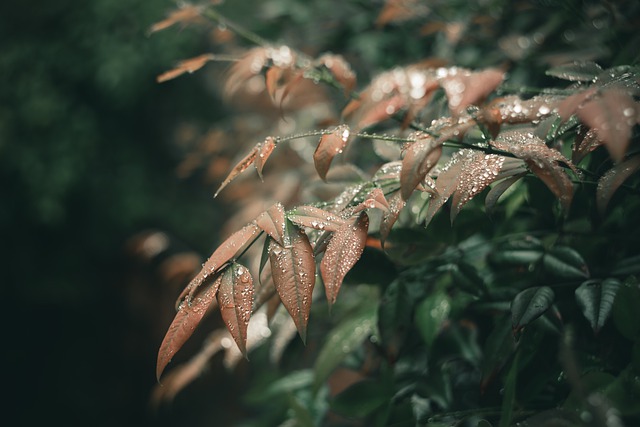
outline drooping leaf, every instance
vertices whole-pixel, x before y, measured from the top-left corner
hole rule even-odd
[[[415,318],[416,325],[419,332],[427,346],[431,347],[435,339],[442,329],[449,316],[451,309],[451,302],[450,297],[443,291],[434,293],[426,298],[416,307]]]
[[[329,376],[334,369],[352,352],[356,349],[361,346],[365,339],[375,333],[377,320],[377,305],[367,301],[363,301],[363,308],[339,323],[329,334],[316,359],[314,367],[315,375],[314,388],[317,390]]]
[[[626,92],[618,90],[605,90],[598,97],[594,97],[580,108],[577,110],[577,114],[581,121],[587,125],[597,133],[599,139],[604,142],[612,158],[617,162],[621,161],[624,157],[630,140],[632,127],[636,124],[636,118],[638,106],[631,95]]]
[[[424,216],[425,227],[430,223],[433,217],[449,198],[457,188],[458,178],[465,163],[465,159],[472,154],[472,150],[460,150],[454,154],[450,160],[442,169],[438,175],[436,181],[436,188],[437,194],[431,198]],[[420,213],[420,219],[423,218],[422,213]]]
[[[281,203],[278,202],[272,206],[266,211],[261,214],[256,218],[255,223],[259,228],[271,236],[276,242],[282,246],[285,245],[284,241],[286,229],[285,216],[285,210]]]
[[[293,319],[302,340],[306,342],[306,330],[311,306],[312,294],[315,283],[315,261],[312,247],[305,233],[287,220],[286,227],[285,246],[281,246],[275,240],[271,240],[268,247],[273,281],[283,304]]]
[[[497,178],[504,162],[505,157],[493,154],[486,154],[480,151],[472,151],[465,160],[460,172],[456,189],[452,197],[450,219],[452,223],[464,205],[483,190]]]
[[[556,246],[545,253],[542,259],[542,264],[546,271],[558,277],[569,279],[582,278],[589,278],[589,271],[586,263],[580,254],[575,250],[569,247],[563,246]]]
[[[199,286],[211,275],[217,272],[220,268],[253,242],[260,234],[260,228],[256,225],[252,223],[247,225],[227,238],[213,253],[204,264],[200,272],[194,277],[186,288],[182,292],[178,300],[180,303],[186,296],[190,300]]]
[[[354,89],[356,85],[356,75],[347,61],[340,55],[325,53],[318,58],[318,62],[325,66],[331,73],[337,82],[343,87],[345,96],[348,96]]]
[[[592,87],[576,93],[567,97],[558,104],[558,114],[563,122],[566,121],[588,102],[597,94],[597,87]]]
[[[258,152],[258,147],[256,146],[243,158],[233,167],[231,171],[215,193],[214,198],[232,181],[239,175],[247,169],[256,160]]]
[[[219,275],[206,283],[205,286],[196,293],[193,299],[189,301],[184,301],[178,306],[178,311],[169,328],[163,340],[158,353],[156,369],[156,375],[158,382],[167,365],[171,360],[173,356],[184,344],[193,333],[204,316],[215,297],[221,282],[222,274]]]
[[[237,263],[233,263],[222,274],[217,297],[222,318],[228,330],[242,353],[246,356],[246,351],[247,329],[251,315],[253,302],[253,279],[247,268]]]
[[[608,319],[611,313],[617,292],[621,284],[617,279],[610,278],[603,280],[591,280],[583,282],[575,291],[576,299],[582,312],[591,325],[595,333],[598,333]]]
[[[410,137],[416,140],[405,151],[402,161],[402,168],[400,173],[401,195],[404,200],[408,200],[411,195],[420,182],[422,182],[427,174],[437,163],[440,158],[442,151],[442,141],[422,132],[416,132]]]
[[[353,214],[360,212],[366,209],[372,209],[376,208],[386,213],[388,212],[390,207],[384,195],[383,191],[379,188],[375,188],[366,196],[365,200],[356,206],[353,211]]]
[[[603,70],[599,65],[593,62],[583,61],[574,61],[574,62],[554,67],[546,71],[546,75],[570,81],[592,82]]]
[[[547,147],[543,140],[531,133],[523,130],[515,130],[517,131],[502,132],[492,144],[498,149],[512,153],[517,157],[525,161],[530,170],[541,179],[558,199],[566,213],[569,209],[573,196],[573,186],[570,179],[558,163],[563,163],[572,169],[578,176],[578,172],[574,165],[557,150]]]
[[[440,83],[447,95],[450,110],[454,116],[459,116],[470,105],[479,103],[483,100],[501,84],[504,79],[505,74],[502,70],[490,69],[474,72],[453,67],[449,69],[438,69],[447,71],[438,74]]]
[[[513,330],[517,331],[539,317],[550,308],[555,298],[555,294],[551,288],[546,286],[529,288],[517,294],[511,303],[512,325]]]
[[[390,233],[393,226],[397,220],[402,210],[406,205],[406,201],[402,197],[400,192],[396,191],[390,196],[388,201],[389,205],[389,210],[384,214],[380,224],[380,235],[381,243],[383,247]]]
[[[275,138],[271,137],[267,137],[262,143],[258,144],[257,149],[257,153],[256,157],[254,161],[254,165],[259,176],[262,181],[263,177],[262,173],[264,165],[272,153],[276,146],[276,142]]]
[[[319,176],[326,182],[326,176],[333,158],[338,154],[342,153],[347,144],[350,134],[350,128],[344,124],[333,129],[331,133],[322,136],[313,156],[314,164]]]
[[[327,299],[330,305],[334,304],[342,283],[346,275],[360,258],[365,247],[369,223],[369,219],[366,213],[362,212],[358,216],[355,221],[348,221],[335,232],[331,238],[327,247],[323,258],[320,264],[320,271],[325,287]]]
[[[236,92],[252,77],[261,73],[263,69],[267,64],[269,59],[266,48],[262,47],[256,47],[246,52],[242,57],[231,66],[227,73],[227,79],[224,88],[224,94],[227,99],[231,99]]]
[[[203,67],[206,63],[215,59],[215,56],[212,54],[204,54],[196,57],[180,61],[176,67],[157,76],[157,82],[160,83],[173,79],[185,73],[192,73],[198,70]]]
[[[282,76],[285,70],[282,67],[273,66],[269,67],[265,73],[265,85],[268,93],[274,103],[277,102],[276,93],[279,87],[279,83]]]
[[[579,132],[574,141],[572,148],[572,162],[577,165],[589,153],[593,151],[604,143],[593,129],[589,129],[585,132]]]
[[[596,201],[598,209],[601,215],[603,216],[611,199],[620,186],[632,175],[640,169],[640,156],[633,156],[615,165],[599,179],[596,192]]]
[[[524,176],[526,175],[526,172],[521,172],[523,173],[516,174],[499,182],[490,189],[486,196],[485,201],[485,209],[488,214],[492,213],[500,197],[514,184]]]
[[[301,226],[316,229],[322,231],[331,231],[333,232],[339,229],[346,222],[341,217],[335,214],[313,206],[304,205],[297,207],[287,215],[288,219],[292,222]]]
[[[183,27],[189,24],[203,22],[204,20],[201,15],[203,9],[202,6],[184,3],[177,9],[168,14],[167,18],[152,25],[149,31],[150,34],[163,30],[177,24],[182,24]]]

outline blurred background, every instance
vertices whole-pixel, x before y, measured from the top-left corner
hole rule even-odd
[[[148,28],[176,6],[165,0],[25,1],[0,3],[0,239],[2,243],[2,292],[5,303],[4,376],[8,377],[5,425],[39,425],[58,421],[69,426],[80,425],[103,426],[178,425],[179,410],[160,414],[149,406],[149,396],[155,381],[155,355],[171,317],[177,288],[184,285],[182,274],[190,274],[201,262],[197,254],[210,252],[219,234],[216,225],[224,215],[223,209],[212,197],[214,191],[199,180],[180,179],[177,170],[183,150],[175,141],[189,141],[189,133],[225,116],[220,103],[211,92],[204,91],[198,77],[157,84],[156,77],[180,59],[201,54],[208,46],[208,32],[193,29],[148,35]],[[163,262],[174,255],[180,255],[171,266]]]

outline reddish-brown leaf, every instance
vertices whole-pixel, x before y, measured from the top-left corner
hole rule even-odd
[[[346,96],[353,91],[356,85],[356,76],[348,62],[340,55],[328,54],[323,54],[318,58],[318,62],[325,66],[331,73],[336,80],[343,88]]]
[[[179,76],[185,73],[192,73],[200,69],[208,62],[215,59],[215,56],[212,54],[204,54],[199,56],[181,61],[180,61],[176,67],[162,74],[157,77],[157,82],[161,83],[170,80]]]
[[[178,9],[171,12],[167,17],[167,18],[152,25],[149,30],[149,34],[166,29],[178,23],[182,24],[184,26],[192,23],[205,22],[201,15],[202,11],[202,6],[193,5],[185,3]]]
[[[287,237],[285,246],[281,246],[274,240],[270,240],[268,249],[273,281],[282,302],[294,321],[302,340],[306,343],[306,331],[311,306],[312,294],[315,283],[315,261],[311,245],[305,233],[287,220]]]
[[[327,247],[323,258],[320,264],[320,272],[323,279],[327,298],[330,305],[334,304],[345,276],[360,258],[365,247],[367,236],[369,223],[369,219],[366,213],[362,212],[358,216],[354,222],[348,221],[334,233]]]
[[[617,164],[608,171],[599,179],[596,194],[596,199],[599,212],[603,215],[613,195],[624,182],[628,178],[640,169],[640,156],[637,155]]]
[[[402,197],[400,191],[396,191],[389,198],[389,210],[383,216],[379,229],[380,233],[380,237],[382,246],[383,246],[392,229],[393,225],[396,221],[401,211],[406,205],[406,201]]]
[[[178,306],[178,311],[167,332],[160,347],[158,354],[156,370],[156,375],[158,382],[167,365],[171,360],[173,356],[184,344],[192,334],[204,316],[215,297],[221,282],[222,275],[218,275],[215,279],[208,282],[205,287],[198,292],[192,300],[188,301],[184,301]]]
[[[286,225],[285,222],[285,210],[281,203],[276,203],[256,218],[255,222],[258,227],[267,233],[282,246],[284,246],[285,230]]]
[[[429,12],[429,8],[424,4],[418,0],[387,0],[382,10],[376,20],[376,25],[380,27],[392,22],[399,22],[426,16]]]
[[[225,83],[224,90],[225,97],[230,100],[243,84],[252,77],[261,73],[263,69],[267,64],[269,58],[267,52],[267,48],[261,47],[257,47],[248,51],[236,62],[229,68],[227,75],[227,79]]]
[[[253,299],[253,279],[247,268],[237,263],[233,263],[222,274],[217,296],[222,318],[228,330],[242,353],[246,356],[246,351],[247,329],[252,311]]]
[[[276,142],[275,138],[269,136],[261,143],[257,144],[257,155],[254,161],[255,168],[261,180],[263,180],[263,175],[262,173],[264,165],[272,153],[276,146]]]
[[[506,123],[511,124],[529,123],[541,120],[553,114],[558,110],[559,97],[550,95],[543,95],[524,100],[515,95],[495,99],[482,109],[478,115],[478,120],[488,125],[495,139],[501,125]]]
[[[558,113],[561,118],[563,122],[567,120],[579,109],[585,104],[593,98],[597,93],[597,87],[593,87],[574,94],[565,98],[558,106]]]
[[[442,151],[442,142],[425,133],[417,132],[413,137],[417,139],[406,149],[402,163],[402,168],[400,174],[401,194],[404,200],[408,200],[415,189],[424,179],[429,171],[435,166],[440,158]]]
[[[181,294],[178,300],[179,305],[186,296],[187,302],[191,300],[198,287],[210,276],[218,271],[224,265],[257,239],[260,234],[260,228],[255,224],[247,224],[247,225],[227,238],[213,253],[204,264],[201,270],[191,281]]]
[[[451,223],[453,222],[463,206],[498,178],[501,169],[506,157],[492,154],[486,154],[480,151],[474,151],[465,158],[458,180],[455,192],[452,197],[450,216]]]
[[[292,211],[288,216],[289,220],[298,225],[324,231],[335,231],[342,226],[346,221],[335,214],[313,206],[299,206]]]
[[[574,141],[572,148],[572,162],[576,165],[589,153],[593,151],[604,143],[598,136],[594,129],[589,129],[585,132],[579,132]]]
[[[350,134],[350,128],[344,124],[333,129],[331,133],[322,136],[313,156],[314,164],[319,176],[326,182],[326,176],[333,158],[338,154],[342,153],[347,144]]]
[[[636,122],[636,110],[638,107],[631,95],[626,92],[618,90],[606,90],[598,96],[593,98],[576,111],[580,120],[596,132],[599,139],[603,141],[613,160],[619,162],[624,158],[631,136],[631,130]]]
[[[374,188],[369,195],[367,195],[366,199],[355,207],[353,211],[353,214],[360,212],[366,209],[371,209],[376,208],[386,213],[388,212],[390,207],[384,195],[383,191],[379,188]]]
[[[284,71],[282,68],[273,66],[274,67],[269,67],[265,74],[265,83],[267,91],[271,98],[274,103],[277,102],[276,97],[276,93],[279,87],[279,83]]]
[[[222,183],[214,195],[214,198],[232,181],[239,175],[247,169],[256,160],[258,152],[258,148],[257,146],[252,149],[250,153],[248,154],[236,164],[226,178]]]
[[[458,178],[465,163],[465,159],[470,155],[470,150],[460,150],[454,154],[447,164],[442,169],[438,175],[436,181],[436,194],[431,199],[425,214],[424,221],[425,227],[429,224],[433,217],[449,198],[457,188]]]
[[[497,69],[490,69],[474,72],[454,67],[447,69],[440,69],[442,77],[439,78],[440,84],[445,91],[447,95],[450,110],[454,116],[460,115],[469,105],[476,104],[482,101],[501,84],[504,79],[505,73]]]
[[[549,147],[539,138],[532,133],[525,130],[518,130],[514,131],[504,132],[492,143],[498,149],[512,153],[517,157],[525,161],[530,170],[541,179],[559,200],[564,210],[568,212],[573,196],[573,186],[569,178],[559,163],[563,163],[568,166],[578,175],[578,172],[573,164],[558,151]]]

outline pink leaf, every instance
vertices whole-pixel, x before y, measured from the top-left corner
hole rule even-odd
[[[342,226],[345,222],[344,220],[335,214],[313,206],[299,206],[292,211],[288,216],[289,220],[298,225],[324,231],[335,231]]]
[[[256,159],[258,151],[258,147],[257,146],[252,149],[250,153],[248,154],[236,164],[232,170],[220,186],[214,195],[214,198],[232,181],[239,175],[247,169]]]
[[[429,171],[435,166],[441,155],[442,151],[442,142],[422,132],[414,133],[416,140],[406,149],[402,163],[402,168],[400,174],[401,194],[404,200],[408,200],[416,187],[422,182]]]
[[[263,175],[262,173],[264,165],[272,153],[276,146],[276,142],[275,138],[269,136],[261,143],[257,144],[257,154],[254,163],[257,172],[261,180],[263,180]]]
[[[255,222],[258,227],[267,233],[282,246],[284,246],[285,226],[285,213],[284,208],[281,203],[277,203],[261,214],[256,218]]]
[[[322,136],[313,156],[315,167],[320,177],[326,182],[326,176],[333,158],[338,154],[342,153],[346,145],[350,135],[349,126],[343,125],[338,127],[337,127],[330,133]]]
[[[253,297],[253,280],[247,268],[237,263],[234,263],[223,272],[219,287],[218,294],[218,303],[222,318],[228,330],[242,353],[246,356],[246,351],[247,329],[252,311]]]

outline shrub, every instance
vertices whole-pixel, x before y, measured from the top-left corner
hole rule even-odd
[[[164,82],[217,61],[231,61],[220,91],[240,113],[235,124],[225,123],[226,132],[214,132],[217,149],[227,137],[244,149],[215,194],[245,206],[224,228],[226,237],[179,296],[176,315],[158,352],[158,378],[204,317],[217,309],[225,326],[213,332],[198,355],[163,377],[158,399],[171,397],[203,371],[209,358],[223,349],[229,369],[251,353],[256,374],[245,403],[260,413],[252,425],[528,425],[633,425],[640,417],[640,334],[634,308],[640,302],[639,265],[638,135],[640,82],[629,41],[639,7],[633,2],[483,2],[357,1],[313,6],[294,1],[275,0],[262,3],[265,23],[246,23],[283,43],[273,43],[226,18],[223,5],[184,5],[152,27],[152,32],[175,25],[212,23],[217,39],[215,51],[182,62],[157,78]],[[263,181],[244,176],[252,166]],[[273,28],[286,18],[294,20],[291,27]]]

